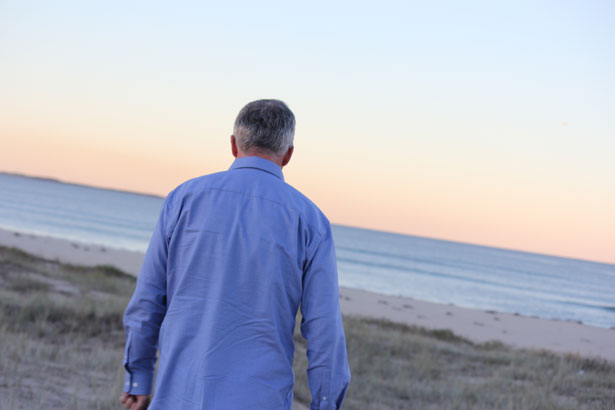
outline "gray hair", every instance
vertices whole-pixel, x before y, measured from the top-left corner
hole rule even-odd
[[[281,154],[287,151],[293,144],[295,121],[294,115],[283,101],[272,99],[263,99],[248,103],[239,113],[235,121],[233,132],[239,147],[244,153],[253,148],[259,148],[268,150],[276,154]]]

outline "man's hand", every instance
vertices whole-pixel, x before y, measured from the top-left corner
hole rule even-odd
[[[128,392],[124,392],[120,398],[120,402],[124,405],[126,409],[131,410],[145,410],[149,406],[151,399],[151,395],[133,395],[126,393]]]

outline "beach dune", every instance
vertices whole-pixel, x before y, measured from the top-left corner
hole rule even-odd
[[[556,352],[576,354],[585,357],[596,357],[615,362],[615,329],[600,328],[575,322],[521,316],[516,314],[465,308],[457,306],[429,302],[403,297],[387,295],[354,289],[340,288],[340,298],[342,314],[375,318],[433,329],[448,329],[457,335],[478,343],[496,341],[518,348],[544,349]],[[144,253],[117,249],[67,240],[21,233],[0,229],[0,245],[15,247],[51,260],[80,265],[112,265],[135,276],[138,272],[144,257]]]

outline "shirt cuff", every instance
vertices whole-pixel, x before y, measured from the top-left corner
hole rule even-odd
[[[153,377],[153,373],[143,372],[133,372],[133,373],[126,371],[125,378],[124,387],[124,391],[132,395],[148,395],[152,393]]]

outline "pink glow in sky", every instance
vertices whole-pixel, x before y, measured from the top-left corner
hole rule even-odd
[[[245,103],[258,98],[283,98],[297,115],[296,154],[285,172],[286,180],[314,200],[334,223],[615,263],[615,91],[614,4],[610,2],[526,2],[506,4],[444,2],[435,5],[392,2],[335,4],[312,2],[305,4],[234,2],[213,8],[189,1],[181,7],[161,2],[48,2],[9,1],[0,3],[0,170],[60,178],[69,181],[163,195],[187,178],[228,168],[232,160],[228,141],[235,115]]]

